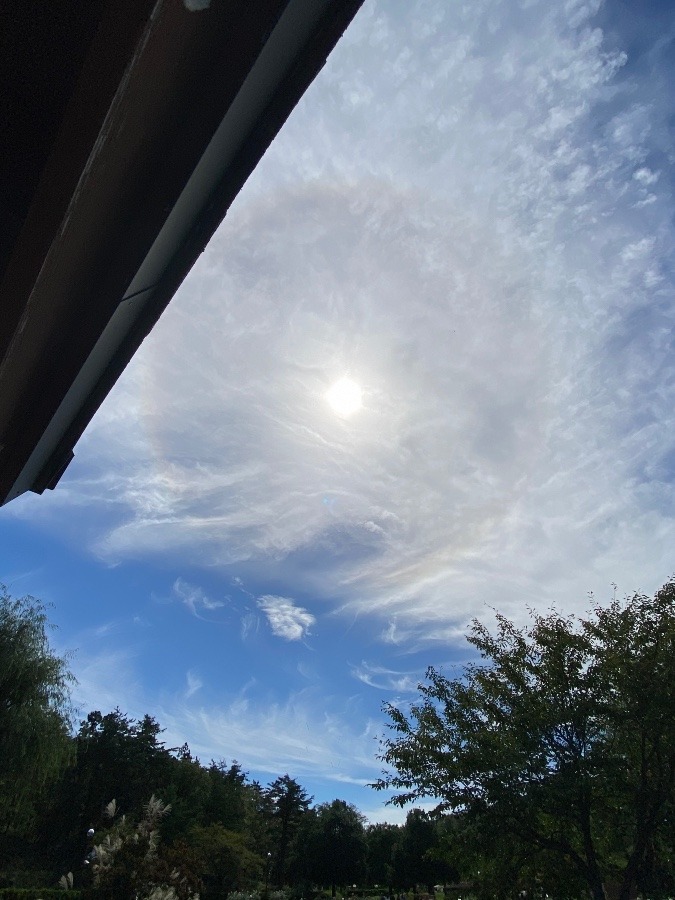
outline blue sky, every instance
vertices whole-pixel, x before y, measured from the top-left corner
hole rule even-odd
[[[32,593],[52,603],[58,648],[71,650],[80,708],[155,714],[173,745],[187,740],[201,759],[234,758],[263,783],[287,771],[321,801],[341,797],[355,803],[374,821],[398,819],[366,785],[378,776],[377,737],[383,730],[382,701],[408,703],[427,665],[457,666],[467,659],[465,636],[471,617],[489,618],[493,607],[523,623],[529,608],[584,612],[590,590],[601,602],[613,592],[653,591],[675,571],[675,430],[673,129],[674,25],[669,4],[554,0],[368,1],[240,195],[217,234],[78,445],[75,460],[54,494],[24,496],[0,511],[0,577],[15,594]],[[352,413],[330,404],[331,387],[347,378],[361,403]]]

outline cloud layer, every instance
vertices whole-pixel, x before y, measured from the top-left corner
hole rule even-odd
[[[672,570],[674,422],[671,160],[664,150],[666,103],[598,25],[599,2],[421,2],[408,4],[367,2],[326,69],[284,129],[160,323],[95,420],[77,452],[80,463],[53,501],[105,511],[92,530],[95,550],[110,562],[153,554],[211,566],[254,567],[326,604],[382,616],[384,641],[458,637],[486,602],[519,616],[527,604],[583,608],[587,590],[655,588]],[[302,637],[316,614],[270,592],[259,600],[274,632],[290,641]],[[324,398],[333,384],[346,376],[361,387],[363,407],[348,417],[336,415]],[[195,614],[207,601],[180,585],[175,591]]]

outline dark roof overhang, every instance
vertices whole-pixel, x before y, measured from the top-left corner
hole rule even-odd
[[[141,0],[95,0],[71,3],[83,16],[63,16],[64,5],[29,0],[0,15],[6,69],[23,61],[24,77],[5,101],[5,116],[16,125],[14,138],[0,147],[6,163],[0,190],[0,210],[9,224],[0,246],[0,499],[3,504],[26,491],[53,489],[67,466],[83,430],[197,259],[248,177],[358,9],[362,0]]]

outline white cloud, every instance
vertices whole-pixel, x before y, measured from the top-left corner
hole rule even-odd
[[[76,673],[77,683],[72,692],[73,703],[77,710],[77,717],[85,717],[92,709],[106,713],[124,704],[123,711],[139,716],[145,713],[138,700],[142,694],[141,680],[137,668],[137,655],[133,649],[85,649],[86,644],[75,654],[71,668]],[[123,697],[120,692],[120,685],[123,685]]]
[[[73,695],[81,716],[96,708],[106,713],[118,706],[130,717],[139,719],[149,712],[161,723],[165,746],[179,746],[187,741],[193,753],[206,763],[213,758],[237,759],[257,777],[268,774],[274,777],[285,771],[297,778],[321,779],[330,783],[363,786],[376,780],[381,768],[376,759],[380,726],[368,719],[365,723],[358,698],[338,698],[318,687],[292,693],[278,702],[256,694],[259,687],[253,678],[236,693],[223,696],[216,702],[198,702],[198,693],[206,688],[200,676],[190,669],[186,674],[185,687],[174,692],[150,695],[142,686],[139,676],[141,657],[129,650],[102,650],[88,654],[77,652],[74,666],[79,683]]]
[[[259,623],[258,617],[252,613],[245,613],[241,618],[241,637],[244,642],[252,633],[257,631]]]
[[[185,699],[189,699],[203,687],[203,681],[194,671],[190,670],[186,674],[186,684]]]
[[[405,634],[402,634],[397,622],[396,619],[392,619],[387,624],[380,636],[381,641],[386,644],[391,644],[395,645],[403,643],[405,639]]]
[[[128,624],[123,620],[118,619],[106,622],[95,628],[93,633],[96,638],[100,638],[109,636],[119,632]]]
[[[294,777],[321,777],[335,782],[363,785],[376,779],[381,769],[375,758],[377,747],[375,726],[371,722],[354,724],[360,717],[356,699],[338,699],[317,688],[291,693],[283,702],[269,701],[249,697],[249,688],[215,706],[185,704],[172,697],[166,708],[158,710],[158,719],[166,729],[166,742],[180,744],[187,739],[194,754],[205,760],[219,757],[241,760],[247,769],[276,776],[281,772],[292,772]]]
[[[396,825],[403,825],[410,810],[414,808],[430,812],[439,804],[432,801],[422,801],[403,807],[391,805],[389,806],[384,805],[387,795],[381,795],[381,801],[379,805],[374,805],[371,807],[366,807],[360,810],[370,824],[384,823]]]
[[[210,599],[200,587],[193,585],[179,577],[175,581],[173,585],[173,593],[189,610],[195,617],[201,617],[200,613],[204,611],[211,612],[224,606],[224,601]]]
[[[624,590],[653,589],[672,571],[675,366],[672,361],[673,291],[667,276],[674,245],[670,185],[650,159],[666,135],[667,97],[625,70],[626,56],[606,46],[590,3],[421,2],[413,4],[366,3],[326,68],[262,162],[188,280],[82,440],[76,465],[52,499],[18,501],[17,516],[65,506],[95,510],[98,552],[111,561],[153,554],[204,565],[273,568],[283,583],[300,584],[318,600],[384,618],[383,640],[399,644],[421,639],[458,640],[472,615],[484,616],[486,603],[519,617],[527,605],[582,609],[590,588],[602,597],[613,580]],[[350,420],[335,415],[324,400],[329,386],[346,376],[361,387],[364,407]],[[186,585],[175,590],[193,613],[209,608],[198,590]],[[283,637],[299,637],[310,624],[290,611]]]
[[[398,671],[364,661],[359,665],[351,665],[352,673],[355,678],[364,683],[379,690],[390,690],[400,692],[415,692],[419,683],[423,680],[423,672]]]
[[[258,599],[257,604],[267,617],[271,629],[274,634],[287,640],[300,640],[309,633],[309,629],[316,623],[316,618],[304,608],[296,605],[292,599],[271,595],[264,595]]]
[[[633,174],[633,178],[644,185],[653,185],[658,181],[660,173],[652,171],[649,167],[641,167]]]

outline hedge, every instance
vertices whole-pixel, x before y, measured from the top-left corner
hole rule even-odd
[[[7,888],[0,888],[0,900],[57,900],[84,900],[84,895],[82,891],[76,890],[66,890],[59,888],[21,888],[9,887]]]

